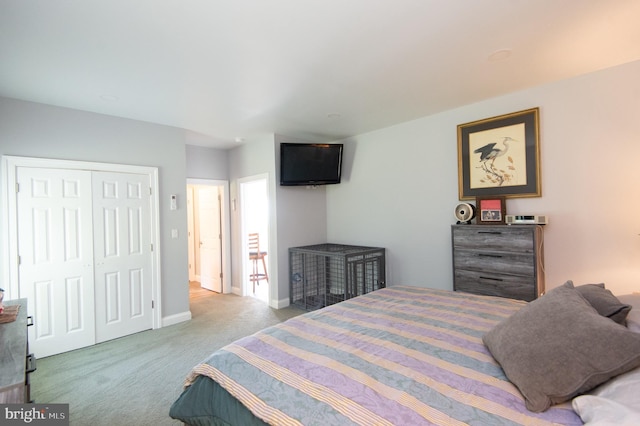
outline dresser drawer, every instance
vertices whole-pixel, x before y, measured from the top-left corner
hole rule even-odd
[[[506,252],[462,249],[454,250],[453,262],[455,270],[460,269],[491,273],[504,274],[519,275],[532,277],[535,272],[535,258],[532,254],[512,252]]]
[[[531,277],[523,277],[464,270],[455,270],[455,291],[462,291],[476,294],[503,297],[531,301],[537,297],[535,280]]]
[[[477,226],[467,225],[469,226],[457,226],[453,228],[452,236],[454,248],[479,249],[490,251],[504,251],[526,253],[533,253],[535,249],[533,242],[533,227],[523,227],[503,226],[497,227],[481,225]]]

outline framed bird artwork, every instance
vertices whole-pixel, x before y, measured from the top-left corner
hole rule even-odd
[[[459,200],[474,199],[478,196],[489,196],[500,195],[508,198],[541,196],[539,156],[539,108],[530,109],[463,124],[457,126],[458,148]]]

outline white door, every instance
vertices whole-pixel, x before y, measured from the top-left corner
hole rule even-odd
[[[17,203],[18,252],[20,260],[18,269],[20,298],[28,298],[28,313],[34,318],[34,326],[28,328],[30,348],[40,358],[94,344],[95,329],[94,316],[94,291],[91,198],[91,172],[85,171],[18,167],[16,173],[18,186]]]
[[[95,278],[95,292],[96,342],[101,342],[152,328],[151,261],[151,249],[150,227],[148,223],[150,208],[150,183],[147,175],[105,172],[93,172],[93,203]]]
[[[217,292],[222,293],[222,276],[221,278],[222,266],[221,262],[222,256],[221,223],[221,202],[218,187],[212,186],[198,186],[198,211],[199,231],[200,265],[200,278],[202,287]]]

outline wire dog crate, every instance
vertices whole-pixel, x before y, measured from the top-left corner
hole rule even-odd
[[[380,248],[333,244],[320,244],[308,246],[289,248],[290,303],[306,310],[314,310],[329,305],[385,287],[385,248]]]

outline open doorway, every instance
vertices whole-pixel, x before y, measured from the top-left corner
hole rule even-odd
[[[239,186],[243,255],[242,267],[243,275],[243,294],[253,296],[269,304],[268,258],[269,254],[269,211],[268,188],[268,174],[240,179]],[[259,241],[259,249],[250,246],[250,238],[255,241],[256,234]],[[255,253],[263,255],[256,257]]]
[[[228,194],[228,182],[224,181],[195,179],[187,179],[188,243],[189,281],[199,283],[202,288],[219,293],[228,293],[230,289],[229,270],[230,255],[229,235]]]

